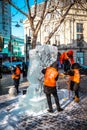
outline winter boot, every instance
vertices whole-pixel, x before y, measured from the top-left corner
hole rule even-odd
[[[81,101],[80,100],[76,95],[74,101],[77,102]]]
[[[59,112],[63,111],[63,108],[58,108],[57,111]]]
[[[48,109],[47,111],[51,113],[53,113],[53,109]]]

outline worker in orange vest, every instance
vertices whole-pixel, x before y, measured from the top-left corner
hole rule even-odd
[[[18,95],[19,91],[18,88],[19,90],[19,85],[21,72],[20,65],[16,65],[16,69],[15,67],[14,71],[12,75],[12,79],[14,80],[14,84]]]
[[[64,72],[68,72],[66,71],[70,70],[71,67],[74,62],[73,53],[73,52],[74,51],[70,50],[67,52],[63,52],[60,57],[60,62],[62,66],[63,63]]]
[[[79,72],[80,65],[78,63],[74,63],[72,66],[72,69],[66,73],[70,76],[70,90],[75,92],[74,102],[75,100],[75,102],[79,102],[80,101],[79,96],[80,80],[80,70]]]
[[[67,56],[67,52],[63,52],[60,57],[60,62],[62,66],[63,63],[63,67],[65,73],[66,72],[70,69],[71,66],[68,55]]]
[[[52,114],[53,110],[51,99],[51,93],[54,97],[57,108],[58,111],[62,111],[63,110],[60,106],[58,97],[57,92],[56,86],[56,82],[58,79],[58,74],[59,76],[58,70],[58,66],[57,62],[54,62],[50,67],[46,67],[48,68],[42,70],[42,72],[44,75],[44,83],[43,81],[44,87],[44,92],[46,95],[48,106],[49,107],[48,112],[51,112]]]
[[[69,50],[67,53],[68,56],[70,61],[71,65],[74,64],[73,51],[74,50]]]

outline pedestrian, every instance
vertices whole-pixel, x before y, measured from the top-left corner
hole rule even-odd
[[[19,85],[21,73],[21,69],[19,64],[17,65],[16,66],[16,67],[13,72],[12,77],[13,81],[14,79],[14,84],[18,95],[19,91]]]
[[[80,82],[80,76],[81,78],[80,74],[80,70],[79,72],[80,66],[78,63],[74,63],[72,66],[72,69],[67,72],[68,76],[69,74],[70,80],[70,89],[73,93],[74,90],[74,95],[76,96],[73,97],[75,102],[79,102],[80,100],[79,96]]]
[[[23,79],[24,81],[27,76],[27,70],[28,70],[27,66],[25,62],[22,63],[22,69]]]
[[[2,79],[2,75],[1,66],[0,67],[0,79]]]
[[[52,114],[53,110],[51,99],[51,94],[52,94],[55,100],[55,101],[57,108],[58,111],[62,111],[63,109],[60,107],[58,95],[57,96],[56,82],[58,79],[58,74],[59,76],[58,69],[58,65],[57,61],[55,62],[50,66],[45,69],[42,70],[42,72],[44,75],[44,82],[43,80],[44,88],[44,92],[46,95],[48,106],[49,107],[48,112],[51,112]]]

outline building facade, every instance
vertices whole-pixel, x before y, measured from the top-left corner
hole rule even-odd
[[[0,1],[0,35],[5,36],[10,36],[11,32],[11,9],[10,5],[6,2],[4,2],[1,0]]]
[[[87,11],[82,10],[80,7],[73,7],[69,12],[63,23],[61,25],[52,37],[49,42],[51,45],[56,44],[58,46],[58,50],[62,53],[64,51],[68,51],[66,50],[72,49],[74,52],[74,57],[75,61],[83,65],[87,65],[87,34]],[[39,43],[44,44],[44,43],[46,39],[52,31],[58,24],[58,16],[55,12],[54,14],[52,13],[53,14],[48,14],[44,21],[38,34],[37,43]],[[24,30],[25,36],[27,33],[27,35],[32,37],[32,35],[31,28],[30,28],[28,20],[25,20],[24,23]]]
[[[12,36],[11,43],[9,47],[9,41],[10,41],[9,37],[4,37],[4,48],[2,49],[2,53],[4,53],[8,55],[9,58],[11,55],[15,57],[25,57],[24,50],[24,39],[18,38],[19,37]]]
[[[0,42],[0,48],[1,52],[3,50],[1,49],[5,47],[4,43],[5,39],[3,38],[8,37],[8,39],[10,39],[11,33],[11,9],[10,5],[6,2],[4,2],[1,0],[0,1],[0,39],[2,39]],[[7,44],[8,44],[8,43],[7,42]]]
[[[12,40],[13,50],[13,55],[16,57],[25,57],[24,48],[24,39],[18,38],[17,37]]]
[[[24,57],[24,39],[23,39],[16,37],[12,36],[12,34],[11,30],[12,32],[11,28],[12,30],[11,23],[11,6],[6,2],[2,2],[4,1],[0,0],[0,36],[3,40],[0,42],[1,52],[2,53],[4,54],[2,55],[7,54],[5,55],[10,56],[12,55],[16,57]],[[9,45],[10,42],[10,47]]]

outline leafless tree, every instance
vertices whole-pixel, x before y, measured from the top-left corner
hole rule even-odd
[[[50,39],[58,29],[63,22],[67,15],[69,11],[75,4],[79,5],[86,10],[87,10],[86,6],[83,6],[83,4],[87,1],[83,0],[44,0],[44,2],[40,4],[42,6],[39,6],[37,1],[39,0],[34,0],[34,4],[31,8],[30,4],[30,0],[25,0],[26,2],[27,10],[29,11],[25,12],[20,8],[17,6],[14,0],[4,0],[2,1],[7,2],[17,10],[28,18],[29,23],[31,28],[32,34],[32,48],[35,48],[38,34],[39,30],[40,32],[41,25],[42,25],[44,20],[49,13],[51,14],[52,13],[56,11],[58,11],[59,13],[58,12],[59,17],[58,21],[58,25],[56,25],[56,26],[49,35],[45,42],[45,43],[49,43],[48,42]],[[39,21],[38,19],[37,23],[35,23],[35,19],[36,19],[39,14]],[[38,12],[38,8],[41,8],[40,12]],[[60,12],[61,11],[61,14]]]
[[[3,38],[4,37],[0,36],[0,52],[2,50],[3,44]]]

